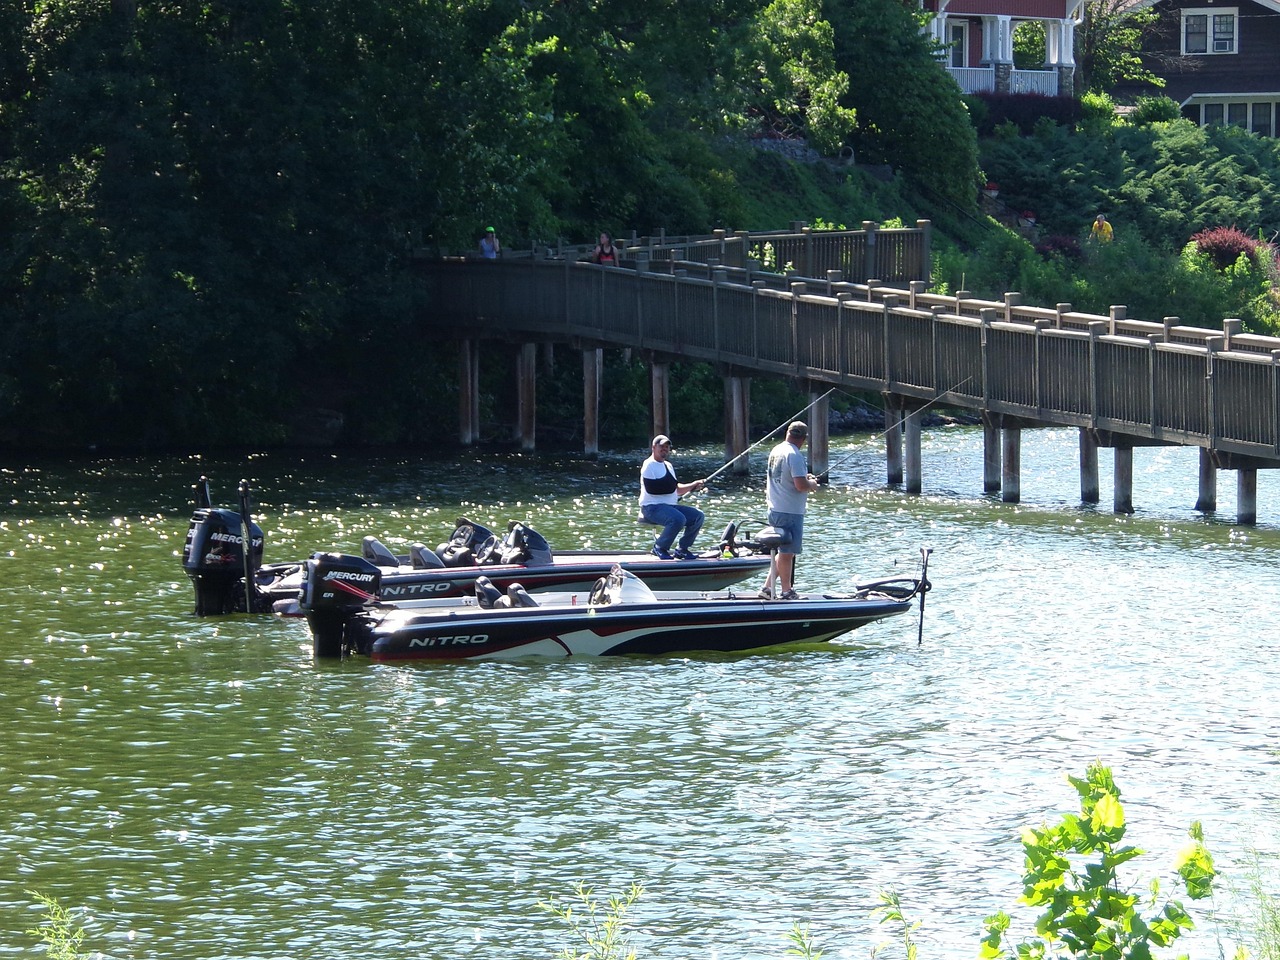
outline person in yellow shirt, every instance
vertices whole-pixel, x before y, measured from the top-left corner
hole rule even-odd
[[[1092,226],[1091,231],[1092,238],[1103,243],[1110,242],[1113,238],[1113,229],[1111,225],[1103,214],[1098,214]]]

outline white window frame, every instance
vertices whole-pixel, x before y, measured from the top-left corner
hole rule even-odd
[[[1181,12],[1180,35],[1180,48],[1183,56],[1199,56],[1232,55],[1239,53],[1239,12],[1237,7],[1206,7],[1204,8],[1184,8]],[[1192,51],[1187,50],[1187,20],[1192,16],[1205,17],[1205,51]],[[1217,40],[1215,32],[1215,18],[1231,17],[1231,40]],[[1231,49],[1214,49],[1220,45]]]
[[[1200,101],[1200,126],[1210,125],[1205,116],[1211,106],[1221,110],[1222,116],[1218,123],[1223,127],[1233,125],[1229,119],[1232,106],[1244,106],[1246,113],[1243,128],[1255,133],[1253,122],[1255,104],[1270,104],[1270,129],[1267,136],[1274,139],[1280,136],[1280,100],[1248,98],[1245,94]]]
[[[966,20],[953,19],[948,21],[946,26],[948,50],[947,58],[948,66],[955,68],[965,68],[970,66],[969,59],[969,24]],[[958,41],[953,40],[953,34],[958,31],[962,34]],[[955,56],[959,52],[959,57]],[[961,62],[957,63],[958,58]]]

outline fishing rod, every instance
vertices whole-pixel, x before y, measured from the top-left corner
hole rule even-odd
[[[738,460],[749,454],[752,450],[772,437],[781,430],[797,419],[816,404],[823,400],[838,388],[832,387],[819,397],[813,400],[791,417],[784,421],[763,437],[738,454],[704,479],[704,488],[717,476]]]
[[[942,400],[946,394],[954,392],[975,378],[977,375],[972,375],[964,380],[954,385],[942,394],[915,410],[914,413],[920,413]],[[834,464],[829,465],[819,476],[820,480],[824,482],[828,481],[831,470],[840,465],[861,451],[855,449],[843,457]],[[894,424],[878,434],[872,434],[870,438],[873,441],[885,436],[890,430],[901,427],[908,417],[904,416]]]

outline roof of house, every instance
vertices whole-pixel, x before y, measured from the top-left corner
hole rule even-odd
[[[1128,2],[1122,3],[1117,6],[1118,11],[1142,9],[1153,5],[1160,0],[1128,0]],[[1277,13],[1280,13],[1280,0],[1241,0],[1241,2],[1252,2],[1259,6],[1263,7]]]

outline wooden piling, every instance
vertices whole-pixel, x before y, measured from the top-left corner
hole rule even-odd
[[[1020,458],[1022,429],[1020,424],[1005,422],[1002,431],[1003,446],[1002,457],[1002,501],[1009,503],[1020,503]]]
[[[1117,513],[1133,514],[1133,447],[1117,445],[1114,448],[1113,510]]]
[[[518,396],[517,401],[517,437],[521,450],[532,451],[536,448],[536,387],[538,352],[537,343],[526,343],[521,346],[517,363]]]
[[[1079,428],[1079,459],[1081,502],[1088,504],[1097,504],[1100,499],[1100,485],[1098,455],[1098,445],[1096,436],[1089,428]]]
[[[1199,512],[1212,513],[1216,511],[1217,503],[1217,468],[1210,451],[1204,448],[1199,448],[1199,487],[1198,498],[1194,509]]]
[[[479,354],[478,345],[475,340],[461,340],[458,344],[459,439],[460,443],[465,446],[473,445],[478,441],[480,432],[479,415]]]
[[[594,457],[599,454],[599,401],[603,369],[603,348],[587,348],[582,351],[583,372],[584,408],[583,435],[584,441],[584,454]]]
[[[1254,525],[1257,521],[1257,468],[1242,468],[1237,470],[1237,523],[1241,525]]]

